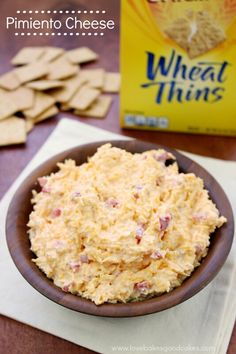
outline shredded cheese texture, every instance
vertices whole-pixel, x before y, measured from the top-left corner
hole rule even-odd
[[[33,191],[33,209],[28,223],[31,249],[37,257],[33,261],[56,285],[64,290],[91,300],[96,304],[137,301],[169,291],[181,285],[184,279],[189,276],[207,254],[211,233],[226,221],[209,198],[208,191],[204,189],[203,180],[190,173],[179,173],[176,161],[169,165],[165,162],[170,159],[175,160],[174,156],[164,150],[155,150],[133,154],[107,144],[100,147],[94,156],[78,167],[72,159],[58,164],[59,171],[48,176],[39,178],[39,183],[42,188],[40,192]]]

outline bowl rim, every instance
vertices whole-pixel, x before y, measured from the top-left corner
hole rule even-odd
[[[12,259],[18,270],[28,283],[32,286],[40,293],[58,304],[75,311],[96,316],[115,317],[131,317],[150,314],[165,310],[181,303],[192,297],[212,281],[223,265],[228,255],[232,245],[234,233],[234,221],[232,209],[229,201],[225,193],[222,188],[212,175],[201,166],[189,158],[178,151],[163,145],[150,143],[134,139],[132,140],[106,140],[80,145],[63,151],[53,156],[36,167],[24,180],[17,189],[11,200],[7,213],[6,222],[6,235],[7,245]],[[215,197],[224,204],[224,212],[222,212],[221,206],[216,203],[220,213],[227,217],[228,222],[215,232],[214,235],[221,234],[219,240],[215,241],[213,249],[211,251],[211,245],[208,253],[201,263],[185,281],[178,287],[167,293],[140,302],[118,303],[115,304],[107,303],[97,306],[92,301],[73,294],[63,292],[59,287],[55,286],[51,280],[31,261],[33,253],[29,249],[23,252],[20,246],[20,228],[26,228],[26,224],[22,225],[21,217],[24,213],[21,208],[25,201],[24,193],[32,192],[32,180],[36,186],[37,177],[50,173],[56,169],[56,163],[63,161],[71,155],[85,151],[95,151],[100,146],[107,143],[136,152],[161,148],[174,154],[178,164],[183,171],[190,172],[198,171],[196,175],[203,175],[204,185],[209,178],[209,185],[205,185],[209,192],[210,196],[213,200],[209,186],[214,188]],[[31,258],[25,256],[26,251],[31,254]],[[88,152],[87,157],[91,156]],[[29,239],[27,239],[29,245]]]

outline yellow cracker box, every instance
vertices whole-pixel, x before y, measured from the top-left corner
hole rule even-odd
[[[122,75],[121,94],[121,126],[127,128],[161,130],[197,133],[232,135],[236,135],[236,0],[122,0],[121,21],[121,71]]]

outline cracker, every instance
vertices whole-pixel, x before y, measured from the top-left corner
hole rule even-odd
[[[31,63],[40,59],[44,53],[45,49],[44,47],[24,47],[26,48],[22,48],[11,61],[11,64],[16,65],[23,65]]]
[[[20,86],[20,82],[16,75],[14,70],[13,70],[9,72],[0,76],[0,87],[9,90],[13,90],[19,87]]]
[[[199,11],[185,18],[179,18],[174,21],[170,26],[165,29],[165,33],[181,47],[186,51],[191,59],[199,56],[214,48],[224,41],[226,37],[224,30],[218,25],[210,15],[206,12]]]
[[[51,62],[58,58],[59,57],[65,53],[64,49],[55,47],[45,47],[45,50],[43,56],[41,57],[41,61],[46,62]]]
[[[68,79],[66,79],[62,81],[63,85],[63,87],[55,90],[52,90],[48,93],[54,98],[56,102],[61,103],[65,103],[69,101],[78,90],[86,81],[83,77],[82,79],[79,73],[78,75],[72,77]]]
[[[35,81],[27,83],[26,86],[35,90],[42,91],[51,89],[61,87],[63,86],[63,82],[62,82],[58,80],[37,80],[39,81]]]
[[[78,66],[71,64],[71,62],[64,56],[62,56],[50,63],[49,64],[49,72],[47,76],[47,79],[52,80],[58,80],[67,78],[77,74],[79,70]]]
[[[80,110],[84,110],[88,108],[96,99],[99,96],[100,92],[99,90],[92,88],[91,88],[87,86],[83,86],[72,98],[68,103],[68,106],[75,109]]]
[[[50,96],[44,93],[40,92],[36,92],[35,95],[35,99],[33,107],[29,109],[23,111],[23,113],[26,118],[30,118],[33,119],[37,117],[42,113],[45,111],[55,103],[55,100]]]
[[[164,31],[168,36],[170,38],[176,42],[179,46],[186,50],[187,50],[189,42],[189,39],[191,35],[191,29],[190,22],[188,19],[183,17],[184,18],[178,18],[171,23]]]
[[[46,64],[44,63],[38,62],[36,63],[28,64],[28,65],[15,69],[15,73],[21,84],[31,81],[35,80],[44,76],[48,73],[48,68]]]
[[[20,87],[15,90],[9,91],[1,89],[0,94],[0,96],[2,100],[6,100],[6,102],[10,102],[14,104],[15,106],[15,112],[21,111],[25,109],[27,109],[33,106],[34,100],[34,91],[26,87]]]
[[[54,105],[52,106],[47,109],[42,113],[35,118],[34,118],[33,122],[36,123],[38,123],[44,120],[56,115],[59,111],[57,107],[57,106]]]
[[[26,133],[28,134],[32,131],[34,127],[34,123],[33,120],[29,119],[25,120],[25,125]]]
[[[34,91],[29,88],[25,87],[19,87],[19,88],[13,91],[7,92],[5,93],[5,97],[6,97],[15,103],[15,105],[17,109],[17,111],[21,111],[32,107],[34,103],[34,95],[35,97]]]
[[[9,91],[7,91],[5,90],[0,87],[0,98],[4,97],[5,93]]]
[[[198,12],[196,16],[196,22],[198,30],[192,37],[187,50],[188,54],[190,58],[194,58],[199,56],[216,47],[224,41],[226,40],[226,36],[224,31],[214,20],[214,19],[205,12]]]
[[[120,88],[120,75],[119,73],[111,72],[106,72],[105,75],[104,81],[103,92],[111,93],[115,93],[119,92]]]
[[[93,51],[87,47],[81,47],[68,51],[66,54],[67,58],[72,62],[70,63],[79,64],[89,62],[98,59],[98,55]]]
[[[26,140],[26,125],[25,120],[15,117],[11,117],[1,122],[0,123],[0,146],[4,146],[13,144],[17,144],[24,143]]]
[[[104,118],[107,114],[112,102],[112,98],[110,96],[100,95],[96,100],[90,107],[83,111],[81,110],[77,110],[76,109],[75,114],[82,116],[89,117],[101,118]]]
[[[80,75],[81,73],[81,77],[83,77],[86,79],[88,87],[89,86],[95,88],[102,88],[104,84],[105,73],[104,69],[84,69],[86,70],[81,70]]]
[[[18,110],[17,106],[16,106],[15,102],[14,102],[3,93],[1,93],[0,98],[0,121],[6,118],[11,116],[17,112]]]

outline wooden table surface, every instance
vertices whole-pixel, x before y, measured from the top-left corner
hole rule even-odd
[[[0,73],[6,72],[10,67],[9,61],[20,48],[27,45],[49,45],[60,46],[66,49],[74,48],[81,45],[88,45],[101,55],[98,63],[90,64],[89,67],[103,67],[108,70],[115,71],[119,70],[119,0],[89,0],[76,0],[64,1],[58,0],[34,2],[27,0],[1,0],[0,7],[0,40],[1,44],[0,59]],[[26,145],[0,148],[0,199],[35,154],[53,130],[60,119],[64,116],[106,129],[113,132],[131,136],[139,139],[157,143],[199,154],[229,160],[236,160],[236,138],[209,136],[127,130],[122,130],[119,126],[118,114],[119,110],[119,97],[114,95],[113,105],[106,119],[100,120],[89,118],[84,119],[76,117],[68,113],[61,113],[56,117],[40,124],[30,133]],[[62,37],[42,37],[37,39],[30,37],[15,37],[11,31],[5,29],[5,16],[15,16],[16,10],[35,10],[86,10],[106,9],[108,17],[114,19],[116,23],[116,28],[100,38],[92,37],[72,37],[68,38]],[[45,352],[49,354],[82,353],[92,353],[91,351],[3,316],[0,316],[0,354],[6,353],[15,354],[40,354]],[[236,353],[236,326],[233,332],[228,350],[228,354]]]

